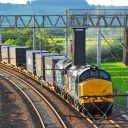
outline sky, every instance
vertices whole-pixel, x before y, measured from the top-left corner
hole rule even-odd
[[[89,4],[102,5],[113,5],[118,6],[121,5],[119,6],[124,5],[124,6],[128,5],[128,0],[86,0]],[[25,4],[27,0],[0,0],[1,3],[14,3],[21,4]]]
[[[25,4],[27,0],[0,0],[0,3],[12,3],[21,4]]]
[[[105,6],[109,5],[120,6],[124,6],[128,5],[128,0],[86,0],[89,4],[102,5],[107,5]]]

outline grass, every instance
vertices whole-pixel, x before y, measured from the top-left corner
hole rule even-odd
[[[124,92],[128,91],[128,67],[127,67],[123,64],[121,63],[123,62],[112,62],[110,63],[104,63],[102,64],[102,68],[109,72],[111,76],[113,85],[114,90],[115,89],[119,89],[117,90],[121,91],[121,93],[126,93]],[[125,103],[126,97],[119,97],[118,100],[118,102],[122,105],[126,104]]]
[[[65,42],[65,38],[62,37],[58,37],[58,38],[52,38],[52,39],[50,38],[48,40],[49,43],[53,43],[54,40],[56,42],[56,41],[62,41],[62,42]],[[52,40],[53,39],[53,40]]]

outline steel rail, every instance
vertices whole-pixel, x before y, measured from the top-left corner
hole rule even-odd
[[[0,75],[10,82],[11,83],[24,95],[31,105],[36,113],[40,121],[41,125],[42,128],[45,128],[44,122],[41,116],[36,107],[33,103],[32,101],[22,89],[17,85],[15,85],[17,84],[12,81],[7,77],[2,74],[0,74]]]
[[[51,109],[54,113],[60,122],[63,127],[63,128],[67,128],[66,124],[64,122],[61,118],[60,116],[54,108],[42,94],[33,87],[23,80],[15,75],[3,69],[0,69],[1,70],[2,70],[7,73],[13,76],[18,79],[24,83],[35,92],[38,96],[42,98],[45,102]]]

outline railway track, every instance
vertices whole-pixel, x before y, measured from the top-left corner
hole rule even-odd
[[[78,128],[82,127],[87,128],[96,127],[94,123],[88,118],[85,116],[83,116],[77,111],[68,103],[61,97],[59,95],[55,94],[55,92],[51,89],[43,85],[43,88],[41,87],[39,82],[34,80],[31,79],[33,78],[29,78],[30,76],[29,74],[29,77],[28,77],[23,74],[21,74],[21,70],[19,73],[19,70],[14,68],[10,69],[6,67],[5,66],[0,64],[1,69],[0,70],[3,70],[5,72],[7,71],[13,73],[13,75],[15,75],[19,78],[25,81],[31,85],[34,87],[32,88],[36,88],[39,92],[45,96],[45,97],[49,102],[53,106],[64,121],[68,128],[69,127],[74,127]],[[11,79],[13,78],[11,77],[10,77]],[[15,71],[16,70],[18,71]]]
[[[66,124],[63,121],[59,115],[56,111],[43,96],[44,95],[42,95],[36,90],[28,84],[22,80],[13,75],[14,76],[11,76],[6,73],[4,73],[0,74],[0,75],[10,82],[14,86],[25,96],[27,100],[30,104],[35,112],[37,116],[39,121],[40,121],[40,126],[41,128],[52,127],[58,127],[67,128]],[[46,113],[46,108],[47,110],[49,113]]]
[[[69,124],[68,123],[68,127],[76,127],[77,124],[78,128],[82,126],[83,127],[90,127],[88,128],[92,127],[105,128],[123,128],[128,127],[128,121],[123,118],[121,117],[123,116],[116,116],[107,118],[107,117],[105,118],[101,117],[97,118],[93,117],[95,118],[91,117],[92,122],[91,120],[90,122],[90,119],[83,115],[82,117],[79,113],[79,116],[78,113],[74,115],[75,114],[68,114],[72,112],[67,113],[63,112],[65,108],[63,110],[63,106],[59,105],[59,106],[60,107],[56,108],[56,105],[53,105],[56,109],[60,109],[59,110],[60,111],[62,112],[58,114],[61,115],[65,116],[65,120],[67,120]],[[45,92],[46,90],[45,94],[51,92],[49,93],[53,93],[52,89],[48,90],[45,88],[44,84],[46,85],[45,81],[42,82],[43,88],[39,86],[41,81],[36,78],[32,75],[21,70],[13,68],[14,67],[10,67],[9,72],[12,72],[12,69],[16,69],[15,70],[15,71],[13,70],[13,72],[14,74],[19,76],[20,78],[24,79],[29,83],[36,86],[36,89],[38,86],[38,90],[42,90],[46,89]],[[85,118],[89,121],[90,125],[86,125],[88,124],[87,122],[79,126],[80,122],[78,121],[79,119],[83,120],[82,122],[82,124],[84,120],[85,122]],[[112,113],[112,114],[116,115],[118,113],[116,112]],[[54,99],[53,96],[49,95],[48,97],[50,97]],[[57,101],[58,102],[54,104],[58,104],[57,103],[59,104],[60,100],[59,102]],[[58,98],[61,100],[62,102],[62,98]],[[6,69],[5,67],[1,67],[4,69],[4,68]],[[31,80],[33,79],[37,81],[35,81]],[[60,110],[61,106],[62,108],[62,110]],[[62,103],[60,104],[64,104],[66,103]],[[2,65],[0,65],[0,66],[4,66]],[[70,110],[72,109],[71,107]],[[69,111],[68,109],[67,111]]]
[[[102,119],[98,121],[97,122],[97,127],[100,128],[127,128],[128,126],[128,125],[127,121],[126,121],[122,119],[123,120],[118,119],[120,120],[114,119]]]
[[[91,118],[98,128],[128,128],[128,119],[123,116],[126,115],[128,112],[128,111],[122,112],[116,109],[115,108],[117,107],[114,107],[114,109],[111,116],[107,117],[103,117],[99,116],[95,117],[91,117]]]
[[[44,123],[44,122],[41,117],[39,112],[38,111],[36,107],[31,99],[32,98],[28,98],[30,97],[24,92],[26,91],[23,91],[23,88],[18,86],[18,84],[16,84],[17,82],[16,83],[11,80],[7,77],[5,77],[7,76],[0,73],[1,78],[9,82],[10,82],[11,86],[13,86],[13,87],[17,89],[15,90],[18,90],[21,94],[22,92],[22,96],[24,96],[26,100],[29,104],[36,114],[36,116],[38,119],[41,127],[44,128],[45,128]],[[21,85],[22,87],[22,84]]]
[[[30,128],[39,127],[41,125],[39,121],[39,120],[36,120],[37,117],[37,119],[39,118],[38,117],[33,109],[30,104],[26,99],[24,96],[20,96],[23,95],[17,90],[16,89],[9,81],[4,78],[5,77],[0,76],[0,128],[10,128],[8,127],[19,128],[23,127],[26,128]],[[27,103],[25,102],[27,101]]]

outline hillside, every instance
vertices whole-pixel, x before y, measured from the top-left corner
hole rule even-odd
[[[38,14],[64,14],[65,10],[70,9],[72,9],[77,8],[75,9],[83,8],[87,8],[89,7],[88,3],[83,0],[62,0],[64,1],[56,0],[37,0],[35,1],[29,2],[29,1],[25,4],[4,4],[0,3],[0,15],[8,15],[13,14],[11,15],[16,14],[24,15],[35,14],[33,13]]]
[[[64,6],[65,5],[67,6],[72,5],[70,6],[77,5],[86,5],[87,7],[88,3],[84,0],[61,0],[63,1],[59,0],[34,0],[30,3],[33,5],[50,5],[55,6],[60,5]]]
[[[30,3],[30,0],[29,0],[25,3],[27,4],[4,4],[0,3],[0,15],[17,15],[15,14],[24,15],[30,15],[35,13],[36,14],[42,15],[49,14],[64,14],[67,9],[95,9],[98,7],[93,5],[92,6],[88,4],[85,0],[32,0]],[[102,6],[99,8],[104,9],[124,9],[128,7],[120,7],[122,6],[118,7],[110,6],[104,7],[106,6]]]

